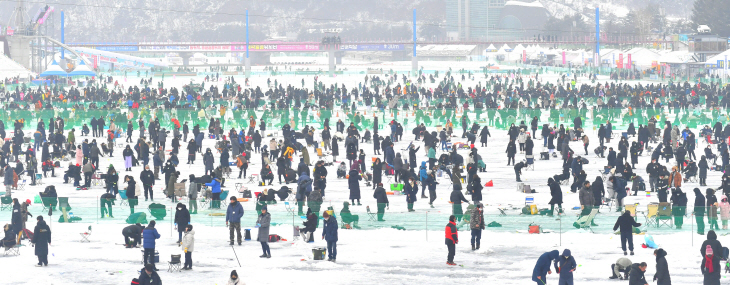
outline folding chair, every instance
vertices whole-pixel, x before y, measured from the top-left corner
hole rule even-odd
[[[171,260],[169,263],[168,272],[180,272],[181,270],[181,255],[177,254],[179,255],[171,255]]]
[[[635,218],[636,216],[636,209],[638,205],[639,204],[634,204],[630,205],[624,205],[624,207],[625,211],[629,211],[631,214],[631,216]]]
[[[17,244],[11,247],[5,247],[4,255],[6,256],[9,255],[14,256],[18,256],[20,255],[20,251],[19,250],[22,245],[21,244]]]
[[[526,166],[526,170],[535,170],[534,165],[534,155],[526,155],[526,163],[525,161]]]
[[[258,180],[259,174],[252,174],[248,176],[248,180],[247,183],[250,184],[258,185]]]
[[[247,188],[243,186],[243,183],[235,183],[235,188],[236,192],[240,193],[244,193],[242,192],[247,189]]]
[[[130,205],[128,203],[128,198],[126,194],[127,190],[119,190],[118,192],[120,197],[122,201],[121,200],[120,206],[126,205]]]
[[[604,182],[611,176],[611,172],[610,172],[612,168],[608,166],[604,166],[604,170],[602,171],[599,170],[601,177]]]
[[[646,222],[646,226],[649,227],[649,226],[658,227],[658,219],[656,218],[658,211],[659,205],[655,203],[654,203],[647,205],[647,212],[644,213]]]
[[[23,180],[18,182],[17,185],[16,191],[17,190],[19,191],[26,190],[24,189],[27,183],[27,181],[28,180],[24,179]]]
[[[534,197],[532,196],[527,196],[525,199],[525,205],[533,205],[534,203]]]
[[[377,220],[377,218],[376,213],[371,212],[371,211],[369,207],[370,206],[366,206],[367,214],[370,222],[376,222]]]
[[[296,213],[295,211],[291,206],[289,202],[284,202],[285,208],[286,209],[288,214],[293,216],[297,214]]]
[[[609,212],[615,203],[615,199],[610,198],[602,197],[602,203],[599,209],[608,208]]]
[[[666,202],[662,202],[658,204],[658,209],[657,213],[656,220],[657,227],[668,226],[666,227],[673,228],[673,223],[672,208],[670,203]]]
[[[221,207],[227,207],[228,203],[228,199],[229,191],[227,190],[223,191],[222,191],[220,195],[220,199]]]
[[[696,173],[695,175],[689,176],[686,177],[686,181],[685,182],[697,183],[698,181],[698,177]]]
[[[96,173],[92,174],[91,185],[92,187],[96,186],[100,186],[102,187],[104,186],[104,182],[102,178],[102,173],[100,172],[94,172]]]
[[[499,216],[507,216],[506,212],[504,212],[508,209],[504,208],[497,208],[500,212]]]
[[[89,237],[92,233],[92,226],[89,226],[87,231],[86,232],[80,233],[81,238],[82,238],[80,242],[90,242]]]
[[[12,197],[8,196],[3,196],[1,197],[0,198],[0,211],[3,210],[12,210],[13,205],[12,202]],[[44,209],[45,211],[45,206]]]
[[[198,201],[200,209],[201,208],[205,208],[209,206],[211,201],[210,191],[208,187],[203,185],[200,193],[202,194],[200,195],[201,199],[202,200]]]
[[[35,176],[36,184],[39,185],[43,185],[43,174],[39,173],[36,173]]]
[[[580,229],[588,230],[592,233],[595,233],[594,232],[591,227],[592,222],[599,210],[600,209],[594,208],[593,208],[590,213],[589,215],[581,217],[576,222]]]

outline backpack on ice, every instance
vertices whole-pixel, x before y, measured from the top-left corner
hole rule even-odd
[[[281,237],[280,236],[275,234],[271,234],[270,236],[269,234],[269,242],[277,242],[281,240]]]

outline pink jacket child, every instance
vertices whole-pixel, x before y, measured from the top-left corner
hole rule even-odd
[[[83,160],[83,154],[81,146],[77,147],[75,156],[76,160],[76,164],[77,164],[81,165]]]
[[[728,221],[730,218],[730,203],[728,202],[728,198],[724,195],[720,195],[721,202],[720,203],[720,210],[721,218],[723,226],[723,230],[728,228]]]

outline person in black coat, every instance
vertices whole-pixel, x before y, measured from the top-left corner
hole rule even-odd
[[[387,197],[387,194],[384,188],[382,183],[378,183],[373,196],[376,200],[377,206],[377,211],[378,221],[385,221],[383,218],[386,207],[389,207],[389,201]]]
[[[187,147],[186,147],[188,151],[188,159],[187,164],[193,164],[195,160],[196,156],[196,153],[198,149],[198,146],[194,139],[191,139],[188,143]]]
[[[597,176],[593,183],[591,185],[591,190],[593,193],[594,201],[594,205],[595,207],[599,207],[602,205],[602,201],[601,197],[604,197],[605,191],[603,183],[603,179],[599,176]]]
[[[142,233],[145,227],[138,223],[128,226],[123,229],[122,233],[125,239],[125,247],[128,248],[137,247],[137,245],[141,243]]]
[[[409,152],[409,164],[411,169],[416,169],[416,154],[419,149],[420,151],[420,147],[416,148],[415,145],[410,145]]]
[[[35,253],[38,257],[38,264],[35,266],[38,267],[45,265],[46,266],[48,265],[48,261],[47,257],[48,253],[48,245],[51,244],[51,231],[50,229],[43,219],[43,216],[38,215],[37,218],[37,223],[34,229],[34,233],[32,241],[31,241],[34,245],[35,249]]]
[[[707,234],[707,240],[705,240],[702,244],[700,248],[701,255],[704,256],[706,255],[706,249],[708,245],[710,246],[716,255],[721,256],[721,255],[723,251],[723,247],[721,243],[717,238],[717,234],[713,230],[709,230]]]
[[[621,238],[621,245],[625,256],[627,254],[626,247],[626,243],[628,243],[629,250],[631,251],[631,255],[634,255],[633,250],[634,249],[633,242],[633,227],[640,227],[642,223],[637,223],[631,215],[631,212],[627,210],[618,218],[613,230],[616,231],[617,229],[620,230]]]
[[[551,199],[549,202],[550,206],[551,204],[551,209],[548,216],[552,216],[554,212],[555,205],[557,204],[558,206],[558,210],[559,210],[558,214],[562,213],[562,191],[559,183],[552,178],[548,178],[548,185],[550,188]]]
[[[481,180],[479,176],[476,174],[474,174],[470,182],[469,188],[471,189],[472,193],[472,200],[475,204],[478,202],[483,200],[482,193],[483,185],[481,184]]]
[[[353,169],[348,174],[348,184],[350,193],[349,198],[352,202],[353,203],[350,204],[355,205],[355,200],[357,200],[357,205],[361,205],[360,200],[361,196],[360,194],[360,190],[359,181],[363,179],[362,178],[357,170]]]
[[[694,208],[694,214],[696,219],[697,227],[697,233],[704,236],[704,223],[705,209],[706,211],[705,204],[705,196],[701,192],[699,188],[694,188],[695,199]]]
[[[455,189],[451,192],[450,197],[450,201],[452,204],[452,214],[460,221],[461,221],[463,214],[462,201],[468,203],[466,204],[470,204],[470,202],[466,199],[461,191]]]
[[[372,165],[373,173],[372,171],[373,179],[373,189],[375,189],[380,182],[381,184],[382,178],[383,168],[383,164],[380,159],[381,158],[376,158]]]
[[[174,222],[176,225],[176,229],[178,230],[179,236],[177,243],[181,243],[182,239],[182,235],[186,228],[188,224],[190,224],[191,219],[189,211],[183,203],[178,203],[176,209],[175,217]]]
[[[612,167],[615,167],[617,163],[616,158],[617,158],[617,154],[616,153],[613,149],[614,148],[610,147],[609,150],[607,157],[608,165]]]
[[[483,147],[487,147],[488,145],[488,137],[491,137],[491,135],[489,131],[488,126],[486,126],[481,130],[480,134],[480,138],[481,146]]]
[[[647,285],[648,283],[645,278],[644,273],[646,271],[647,265],[645,262],[639,263],[641,264],[636,263],[631,266],[631,269],[629,275],[629,285]]]
[[[707,171],[709,168],[705,155],[702,155],[700,161],[697,166],[698,166],[699,174],[699,182],[700,186],[706,186]]]
[[[162,285],[161,280],[159,276],[156,271],[157,271],[153,264],[146,264],[144,268],[140,271],[140,275],[138,279],[138,284],[158,285]]]
[[[333,137],[332,140],[331,144],[332,150],[333,162],[336,161],[336,158],[339,154],[339,150],[337,137]]]
[[[656,285],[671,285],[671,280],[668,268],[668,264],[665,257],[667,255],[666,251],[661,248],[654,251],[654,255],[656,256],[656,272],[654,276],[653,281],[657,282]]]
[[[681,188],[677,187],[672,190],[672,195],[670,199],[672,203],[672,214],[674,217],[674,224],[677,230],[682,228],[683,222],[683,218],[686,212],[687,200],[686,193],[682,192]]]
[[[307,218],[305,222],[303,222],[304,228],[300,230],[300,234],[302,238],[305,242],[314,242],[313,235],[314,231],[316,230],[317,224],[317,217],[314,213],[313,215],[311,208],[308,208],[306,215]]]
[[[22,231],[23,227],[23,221],[22,217],[21,208],[17,198],[13,198],[13,206],[11,218],[11,222],[13,229],[14,234],[17,235]]]
[[[514,140],[510,140],[507,147],[506,151],[508,160],[507,165],[510,165],[510,162],[511,160],[513,165],[515,162],[516,146]]]

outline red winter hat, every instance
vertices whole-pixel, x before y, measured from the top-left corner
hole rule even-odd
[[[27,205],[31,205],[31,200],[29,199],[27,199],[26,202]]]

